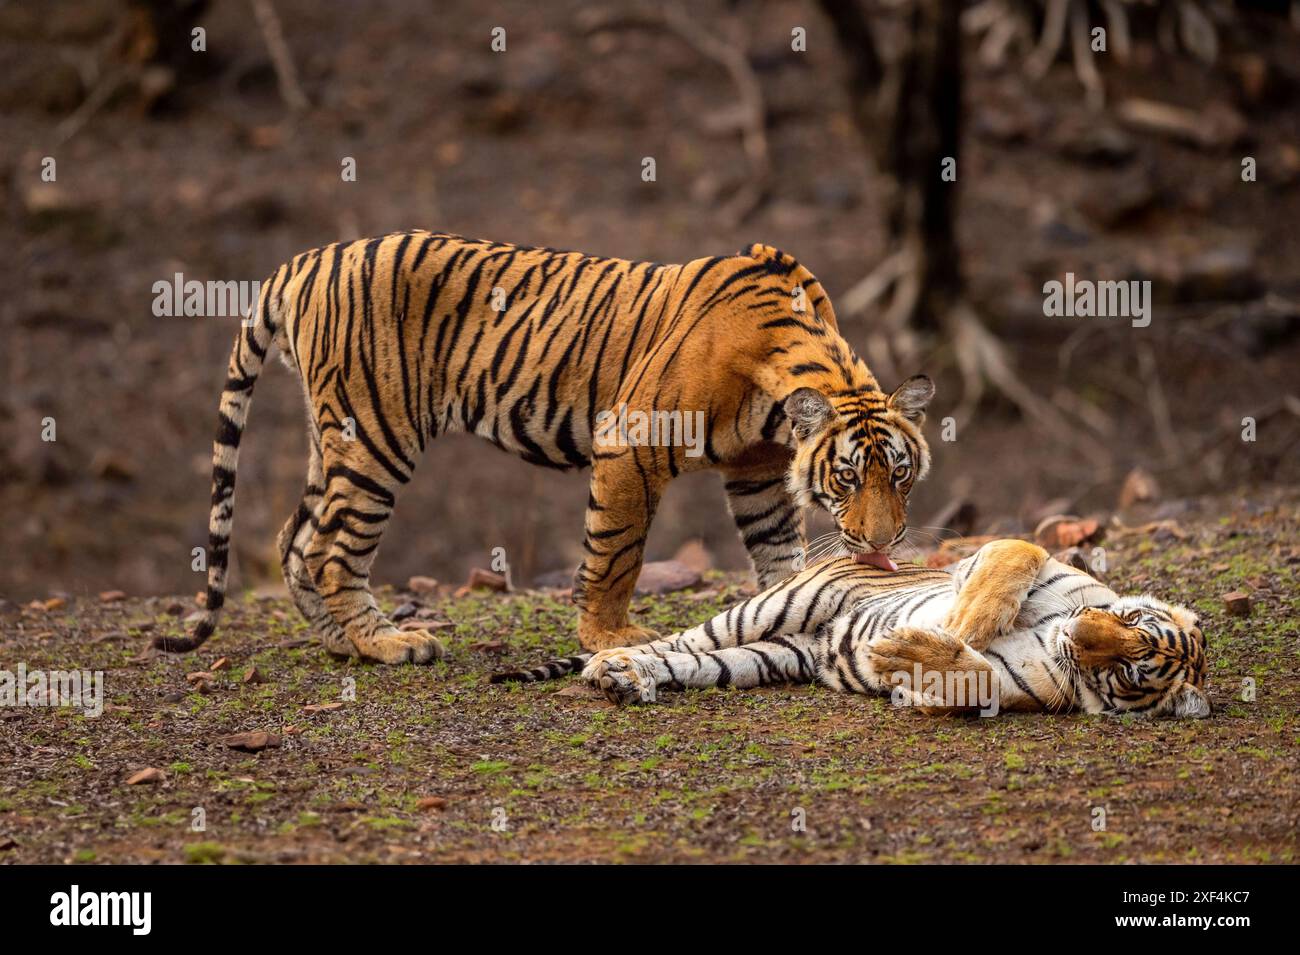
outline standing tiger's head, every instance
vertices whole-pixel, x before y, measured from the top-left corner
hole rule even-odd
[[[785,399],[784,409],[796,439],[795,455],[787,477],[787,488],[800,506],[821,505],[834,519],[843,545],[858,562],[896,571],[897,567],[888,554],[905,536],[908,497],[915,481],[925,477],[929,467],[929,450],[920,430],[935,390],[930,378],[920,375],[907,379],[889,396],[874,388],[827,394],[809,387],[797,389]]]
[[[1134,713],[1181,718],[1204,718],[1212,711],[1204,689],[1206,665],[1205,640],[1193,611],[1146,596],[1120,598],[1106,608],[1080,608],[1057,629],[1057,655],[1076,673],[1083,690],[1080,707],[1086,711],[1111,714]]]

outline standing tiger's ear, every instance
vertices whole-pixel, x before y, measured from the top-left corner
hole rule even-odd
[[[897,387],[887,400],[887,406],[918,426],[924,422],[926,410],[935,393],[934,384],[928,376],[917,375],[907,379]]]
[[[821,392],[808,387],[798,389],[785,398],[783,407],[785,413],[792,423],[793,430],[797,438],[802,440],[820,431],[834,414],[833,406]]]

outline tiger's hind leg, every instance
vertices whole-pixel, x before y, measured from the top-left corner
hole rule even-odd
[[[325,491],[318,519],[304,556],[314,587],[336,625],[360,658],[389,664],[434,662],[446,653],[437,637],[424,630],[400,631],[381,613],[369,587],[370,570],[395,503],[396,490],[405,480],[398,480],[358,441],[332,443],[327,434],[323,450]]]
[[[789,635],[701,653],[681,652],[649,653],[636,646],[608,651],[590,661],[582,677],[602,691],[610,701],[619,704],[655,702],[660,687],[677,690],[729,686],[744,688],[778,684],[811,682],[815,669],[813,649],[815,637],[808,635]]]
[[[306,487],[301,501],[282,529],[277,539],[284,579],[295,604],[303,616],[320,636],[327,651],[333,655],[343,657],[357,657],[356,650],[331,615],[325,603],[316,590],[304,558],[304,553],[315,533],[324,501],[324,481],[318,435],[313,429]]]

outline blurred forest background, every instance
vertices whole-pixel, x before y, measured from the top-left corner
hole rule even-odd
[[[152,285],[177,273],[202,280],[260,280],[293,253],[340,239],[418,228],[636,259],[683,261],[762,241],[793,253],[824,281],[845,331],[887,386],[922,370],[940,385],[929,426],[936,466],[914,495],[913,522],[963,532],[1027,530],[1049,513],[1175,515],[1191,495],[1300,480],[1300,107],[1300,13],[1288,2],[1093,0],[732,0],[675,6],[491,0],[176,0],[0,1],[0,238],[5,264],[0,270],[0,506],[5,520],[0,595],[18,600],[63,591],[195,592],[190,549],[206,542],[212,431],[236,319],[155,318]],[[534,469],[470,437],[438,440],[402,497],[374,573],[378,583],[423,573],[456,583],[504,546],[518,584],[578,563],[586,476]],[[300,494],[306,457],[301,397],[288,375],[272,366],[259,387],[242,453],[234,547],[237,586],[279,585],[273,537]],[[661,559],[697,537],[720,567],[744,565],[717,478],[705,473],[675,482],[654,525],[648,556]],[[1149,328],[1122,319],[1044,317],[1042,283],[1071,272],[1081,279],[1150,279],[1156,303]],[[941,182],[939,158],[957,157],[957,182]],[[1241,441],[1242,417],[1257,419],[1257,441]],[[656,157],[657,182],[641,181],[644,156]],[[955,418],[956,441],[940,441],[940,420]],[[340,178],[343,157],[356,158],[356,182]],[[44,157],[57,160],[56,181],[41,180]],[[505,28],[506,51],[492,51],[493,28]],[[44,418],[56,420],[57,441],[42,441]],[[206,50],[192,50],[193,28],[203,28]],[[1243,181],[1243,158],[1255,160],[1255,181]]]

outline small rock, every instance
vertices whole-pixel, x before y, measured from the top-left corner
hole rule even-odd
[[[634,591],[639,595],[658,595],[683,590],[699,584],[702,575],[679,561],[670,560],[646,563],[643,567]]]
[[[437,589],[438,585],[438,581],[432,577],[424,576],[413,576],[408,579],[407,588],[410,592],[417,594],[425,594],[434,593]]]
[[[506,642],[499,640],[486,640],[474,642],[469,645],[470,650],[476,652],[489,653],[499,655],[504,654],[508,648]]]
[[[475,568],[471,571],[466,583],[460,590],[486,589],[497,592],[507,592],[510,588],[509,583],[506,576],[480,568]]]
[[[1035,542],[1049,551],[1053,552],[1079,546],[1085,543],[1098,543],[1103,535],[1103,529],[1097,520],[1091,519],[1083,519],[1070,515],[1053,515],[1042,520],[1034,531]]]
[[[681,545],[673,556],[673,560],[679,562],[691,570],[701,575],[712,568],[714,564],[713,556],[700,538],[692,538]]]
[[[281,745],[280,737],[264,731],[250,731],[232,735],[224,738],[222,742],[226,747],[240,751],[252,753],[259,752],[267,748],[275,748]]]
[[[104,603],[109,603],[120,602],[126,598],[125,592],[118,590],[109,590],[98,593],[99,600]]]
[[[18,847],[19,843],[11,837],[0,837],[0,851],[9,851]]]
[[[1224,608],[1230,616],[1243,617],[1250,616],[1252,609],[1252,602],[1249,595],[1240,591],[1234,591],[1223,595]]]
[[[155,784],[164,782],[167,778],[165,772],[158,768],[151,767],[138,771],[127,778],[126,783],[128,785]]]
[[[1159,496],[1159,486],[1154,476],[1142,468],[1133,468],[1125,478],[1119,496],[1119,508],[1129,508],[1137,503],[1156,500]]]
[[[573,683],[557,691],[554,695],[569,698],[596,699],[604,699],[603,693],[598,689],[585,683]]]
[[[1072,547],[1052,555],[1055,560],[1079,570],[1099,580],[1103,579],[1100,572],[1100,561],[1096,559],[1096,549],[1089,548]]]
[[[447,806],[447,799],[437,796],[428,796],[420,799],[416,804],[416,808],[421,811],[437,810],[442,812]]]
[[[227,669],[230,665],[229,658],[223,656],[212,663],[209,669],[212,672],[217,672]]]
[[[249,685],[254,684],[264,684],[268,682],[267,678],[260,672],[256,666],[249,666],[244,672],[242,679],[242,683]]]
[[[390,618],[395,622],[399,622],[403,620],[414,616],[422,609],[422,605],[417,601],[410,601],[402,604],[394,610]]]
[[[195,671],[187,674],[185,679],[189,682],[194,684],[210,682],[215,679],[214,675],[209,671]]]
[[[53,597],[42,602],[42,609],[48,612],[62,608],[66,605],[66,600],[61,597]]]

